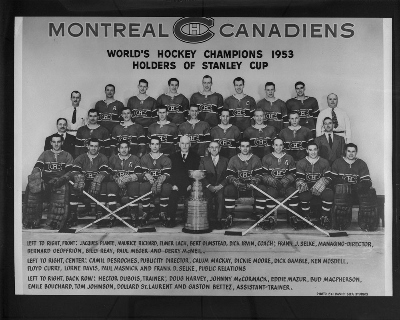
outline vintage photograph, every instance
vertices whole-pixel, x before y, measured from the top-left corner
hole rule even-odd
[[[285,18],[173,17],[169,18],[45,17],[17,17],[15,21],[15,175],[14,197],[16,293],[28,295],[68,295],[349,296],[392,296],[392,111],[391,20],[378,18]]]

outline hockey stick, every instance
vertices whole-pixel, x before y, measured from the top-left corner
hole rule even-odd
[[[325,234],[330,237],[338,237],[347,236],[349,235],[345,232],[340,232],[330,233],[322,229],[315,225],[310,221],[306,219],[299,214],[295,212],[295,211],[283,204],[266,193],[257,187],[251,184],[252,187],[268,197],[268,198],[272,200],[278,204],[280,204],[286,209],[304,221],[315,228],[319,231]]]
[[[294,192],[285,199],[282,202],[272,209],[265,215],[253,225],[245,231],[244,232],[238,231],[240,232],[234,231],[225,231],[225,235],[242,236],[246,235],[247,233],[263,221],[269,216],[282,205],[297,193],[298,193],[298,190],[297,190]]]
[[[126,222],[115,213],[134,203],[151,194],[152,193],[151,191],[145,194],[140,197],[133,200],[122,206],[114,211],[112,211],[97,200],[85,191],[82,192],[97,204],[110,213],[98,219],[86,226],[77,230],[75,229],[60,229],[59,232],[64,233],[77,233],[83,230],[104,219],[112,215],[119,220],[129,227],[131,229],[136,232],[154,232],[157,230],[153,227],[149,228],[143,228],[139,229],[132,226]],[[70,183],[73,184],[72,180]]]

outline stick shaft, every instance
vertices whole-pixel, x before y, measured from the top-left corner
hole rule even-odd
[[[309,224],[315,228],[319,231],[329,236],[329,233],[321,229],[317,226],[300,215],[290,208],[280,202],[268,194],[264,192],[264,191],[253,185],[250,185],[254,188],[263,194],[267,196],[267,197],[283,207],[298,217]]]

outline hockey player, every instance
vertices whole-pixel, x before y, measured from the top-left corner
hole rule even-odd
[[[107,199],[107,184],[102,182],[111,172],[108,166],[108,159],[104,154],[99,153],[100,147],[100,141],[96,138],[90,138],[87,142],[87,148],[88,152],[80,155],[74,160],[71,175],[74,185],[70,197],[70,219],[68,223],[71,226],[76,225],[78,204],[79,201],[85,203],[86,211],[90,211],[90,199],[81,193],[84,190],[101,202],[104,206]],[[99,219],[103,215],[104,209],[97,205],[96,208],[96,219]],[[108,225],[104,222],[98,225]]]
[[[95,105],[95,108],[98,112],[99,116],[98,123],[104,127],[108,130],[109,134],[111,134],[114,127],[120,122],[120,118],[121,112],[124,107],[124,104],[114,98],[115,90],[115,86],[112,84],[108,84],[105,88],[106,99],[98,101]]]
[[[313,139],[316,135],[316,124],[317,118],[319,114],[319,108],[318,101],[313,97],[309,97],[305,95],[305,84],[299,80],[295,85],[296,97],[290,99],[286,102],[287,112],[297,111],[299,113],[300,121],[299,125],[306,127],[312,131]]]
[[[130,149],[130,153],[135,155],[140,158],[145,153],[146,149],[146,139],[143,128],[140,124],[133,123],[132,118],[132,111],[128,107],[122,108],[121,115],[124,121],[119,124],[115,126],[112,132],[111,139],[111,153],[116,155],[116,150],[118,142],[125,141],[129,143]]]
[[[151,191],[153,192],[153,197],[158,196],[160,197],[160,219],[164,225],[168,224],[167,217],[167,211],[169,199],[172,190],[172,186],[166,181],[170,178],[171,165],[171,161],[167,156],[160,152],[161,140],[157,137],[151,137],[149,145],[150,149],[150,153],[145,154],[141,159],[141,167],[143,175],[143,181],[140,186],[140,194],[141,196]],[[143,216],[140,218],[139,225],[144,226],[150,218],[150,203],[151,195],[142,199]]]
[[[151,138],[156,137],[161,141],[160,152],[167,156],[175,152],[176,148],[176,144],[178,135],[178,130],[177,126],[173,123],[167,120],[168,112],[166,106],[159,106],[157,112],[158,118],[159,120],[149,126],[148,135],[148,142]]]
[[[331,210],[333,202],[333,190],[327,187],[332,180],[332,174],[330,170],[330,166],[328,160],[318,156],[318,145],[313,141],[308,144],[306,149],[308,156],[298,161],[296,167],[296,187],[299,191],[299,200],[300,198],[302,216],[310,220],[311,202],[312,198],[319,197],[322,201],[322,208],[320,217],[321,225],[330,230],[331,218]],[[298,219],[293,216],[294,221]]]
[[[172,78],[168,80],[169,89],[168,93],[160,95],[157,100],[157,106],[166,106],[168,113],[168,120],[177,125],[178,126],[186,120],[188,110],[189,106],[189,102],[187,98],[183,95],[177,92],[179,85],[179,80],[175,78]]]
[[[265,186],[259,184],[262,180],[262,167],[260,158],[254,155],[250,151],[250,141],[247,139],[240,139],[240,153],[232,157],[229,161],[227,171],[227,178],[228,184],[224,187],[225,205],[227,216],[224,228],[230,228],[233,222],[234,216],[235,201],[242,192],[245,193],[254,189],[249,184],[253,184],[265,192],[266,190]],[[265,208],[266,198],[263,194],[258,191],[253,191],[257,220],[261,218]]]
[[[43,201],[45,197],[49,198],[49,210],[47,216],[47,220],[46,224],[52,229],[60,229],[64,226],[68,213],[68,195],[69,187],[67,183],[69,176],[69,172],[72,167],[73,159],[71,155],[62,149],[63,137],[57,134],[52,134],[50,142],[53,149],[44,151],[39,157],[31,173],[28,177],[28,184],[25,194],[23,212],[23,228],[31,229],[39,227],[43,208]]]
[[[99,140],[100,146],[100,152],[106,155],[109,155],[110,145],[110,134],[106,128],[98,124],[98,118],[99,112],[95,109],[90,109],[88,112],[88,124],[78,129],[76,136],[75,156],[77,157],[82,154],[84,154],[87,149],[87,143],[88,139],[95,138]]]
[[[334,205],[332,211],[332,224],[334,229],[344,230],[348,228],[351,223],[352,215],[352,204],[359,200],[358,224],[363,231],[374,231],[378,228],[379,222],[379,217],[377,211],[377,201],[376,192],[372,185],[369,170],[367,164],[362,160],[357,158],[358,147],[354,143],[350,143],[345,146],[345,156],[336,160],[332,166],[332,170],[335,187]]]
[[[71,106],[65,108],[59,113],[59,117],[67,119],[67,132],[72,135],[76,136],[77,130],[81,127],[85,125],[87,121],[87,109],[81,106],[80,107],[81,97],[81,93],[78,91],[72,91],[70,98],[71,102]]]
[[[221,123],[215,127],[211,129],[210,133],[211,137],[211,141],[217,141],[221,147],[220,155],[228,159],[232,157],[237,154],[237,141],[240,140],[241,136],[240,130],[236,126],[229,123],[230,116],[229,110],[222,109],[220,117]]]
[[[138,88],[139,92],[137,96],[133,96],[129,98],[127,105],[132,111],[132,119],[135,123],[140,125],[144,128],[145,136],[147,136],[148,127],[156,120],[156,111],[157,111],[155,99],[147,95],[148,85],[148,81],[144,79],[139,80]]]
[[[307,143],[313,140],[311,131],[306,127],[300,126],[299,123],[300,120],[298,112],[289,112],[289,119],[290,125],[288,128],[284,128],[278,135],[284,142],[284,146],[287,153],[293,157],[295,161],[297,161],[303,158],[307,155],[306,151],[306,147]]]
[[[242,134],[245,129],[251,125],[251,118],[255,109],[256,105],[254,98],[243,93],[244,85],[244,78],[238,77],[233,80],[234,88],[236,93],[226,99],[225,99],[223,108],[229,110],[231,119],[230,117],[231,124],[236,125],[239,129]]]
[[[217,126],[219,121],[219,115],[221,110],[223,106],[223,98],[221,94],[212,91],[212,77],[208,75],[205,75],[202,81],[203,91],[194,93],[190,99],[190,105],[196,104],[199,108],[199,113],[198,118],[203,121],[207,122],[210,126],[210,128]]]
[[[266,82],[265,87],[266,97],[257,103],[257,108],[261,108],[265,113],[264,123],[268,125],[274,126],[279,133],[283,128],[288,126],[287,108],[285,102],[275,97],[275,84],[272,82]]]
[[[253,118],[256,123],[245,130],[243,134],[243,138],[249,139],[251,144],[252,153],[256,155],[261,159],[267,154],[271,153],[271,149],[272,141],[277,135],[276,128],[273,126],[264,124],[264,111],[261,109],[255,109]]]
[[[295,162],[292,156],[284,152],[283,149],[284,141],[278,137],[273,140],[273,152],[267,155],[262,159],[263,175],[263,181],[267,189],[267,193],[274,198],[281,196],[286,197],[290,196],[295,190],[295,181],[296,167]],[[289,207],[296,212],[298,212],[299,197],[295,194],[288,202]],[[274,208],[275,208],[276,204],[273,200],[267,198],[266,206],[266,210],[269,211]],[[294,215],[289,213],[291,223],[298,222],[292,218]]]
[[[178,132],[179,132],[178,136],[181,137],[187,135],[190,139],[190,149],[197,154],[202,157],[207,155],[207,147],[211,139],[210,134],[210,127],[208,123],[197,118],[199,113],[199,105],[191,105],[189,111],[189,120],[179,125]]]
[[[112,171],[110,178],[111,181],[107,183],[108,206],[111,211],[115,211],[116,209],[117,199],[127,195],[129,198],[129,202],[139,197],[139,177],[141,170],[140,159],[135,155],[130,154],[130,145],[128,141],[122,140],[117,145],[118,154],[111,156],[109,160],[109,167]],[[135,224],[138,213],[138,203],[136,202],[128,207],[132,220]],[[115,220],[113,216],[110,216],[110,223],[109,225],[111,228]]]

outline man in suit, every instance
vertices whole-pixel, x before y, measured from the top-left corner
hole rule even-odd
[[[315,142],[318,146],[319,152],[320,157],[327,159],[329,162],[330,167],[334,161],[342,156],[344,151],[345,141],[343,137],[333,133],[333,122],[330,117],[326,117],[323,122],[324,132],[321,136],[315,138]]]
[[[181,150],[172,154],[170,157],[171,161],[171,173],[169,182],[172,186],[172,191],[169,198],[168,210],[168,214],[166,226],[171,228],[175,226],[175,217],[179,198],[183,196],[187,197],[191,189],[191,179],[190,181],[188,170],[198,170],[200,162],[200,157],[197,153],[190,150],[190,138],[185,135],[180,138],[179,146]]]
[[[75,151],[75,136],[72,135],[67,133],[67,120],[64,118],[59,118],[56,123],[57,127],[57,133],[61,136],[63,137],[63,141],[61,149],[71,154],[71,155],[74,159]],[[52,150],[51,140],[53,136],[53,135],[46,137],[45,141],[44,150],[44,151],[48,150]]]
[[[215,199],[217,203],[217,215],[215,225],[214,227],[219,230],[223,228],[222,221],[222,217],[224,210],[224,196],[223,189],[227,183],[226,178],[226,172],[229,160],[219,155],[220,148],[218,142],[214,141],[209,144],[208,149],[210,156],[203,157],[200,162],[199,170],[206,170],[206,175],[203,181],[203,185],[204,195],[207,200],[208,198],[209,207]],[[214,218],[215,220],[215,216],[209,218]]]

